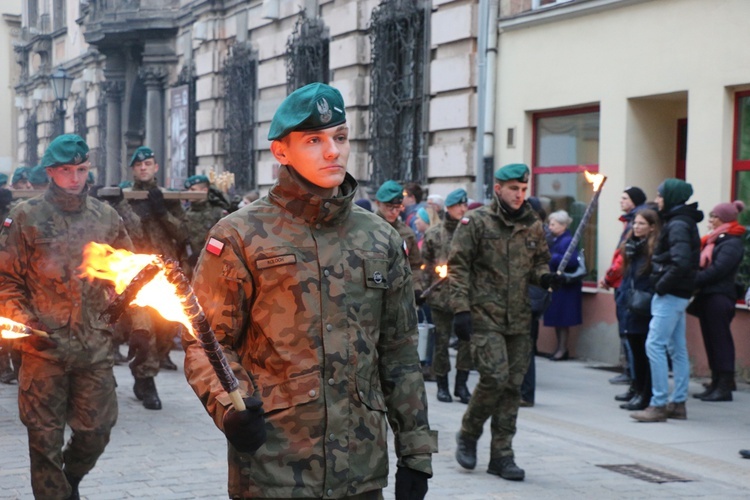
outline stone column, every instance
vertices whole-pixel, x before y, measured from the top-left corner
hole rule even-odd
[[[143,81],[146,88],[147,95],[146,100],[146,116],[145,145],[151,148],[154,152],[162,171],[166,168],[165,161],[166,157],[164,140],[165,136],[164,132],[165,122],[163,96],[164,83],[168,73],[167,69],[163,66],[159,65],[149,65],[140,68],[139,75]]]
[[[125,167],[122,163],[121,152],[122,134],[121,130],[122,100],[125,85],[123,80],[108,80],[103,83],[103,86],[107,101],[106,146],[106,166],[105,185],[109,185],[118,184],[122,179],[127,177],[127,172],[124,172]]]

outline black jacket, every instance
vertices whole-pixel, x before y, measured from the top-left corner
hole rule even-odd
[[[620,335],[635,334],[648,334],[651,316],[636,314],[629,310],[628,305],[632,290],[637,290],[653,292],[653,288],[650,282],[648,271],[643,269],[647,259],[646,241],[632,237],[626,244],[626,250],[629,254],[630,261],[624,272],[619,292],[616,296],[616,302],[619,311],[618,322]]]
[[[717,239],[712,254],[712,262],[708,267],[699,271],[696,278],[696,286],[699,290],[697,295],[721,294],[725,295],[734,301],[738,299],[735,283],[736,275],[744,253],[744,244],[740,237],[722,233]]]
[[[694,291],[696,276],[699,268],[700,252],[700,240],[697,223],[703,221],[703,212],[697,209],[697,202],[686,205],[679,205],[665,212],[659,212],[664,224],[657,241],[652,259],[652,269],[651,280],[654,285],[655,292],[660,295],[669,294],[688,299]]]

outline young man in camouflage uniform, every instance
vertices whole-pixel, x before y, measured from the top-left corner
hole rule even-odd
[[[511,480],[524,480],[524,471],[515,465],[512,445],[520,399],[520,386],[527,368],[531,346],[530,333],[531,313],[527,289],[529,284],[538,284],[544,288],[559,287],[563,277],[549,273],[548,263],[550,256],[541,222],[525,199],[529,176],[529,168],[521,163],[501,167],[495,174],[494,196],[491,204],[469,212],[460,221],[453,237],[448,264],[450,292],[454,317],[454,329],[458,339],[471,340],[472,356],[480,377],[462,421],[461,429],[457,436],[456,460],[466,469],[474,469],[476,465],[476,446],[486,420],[491,417],[491,435],[489,473]]]
[[[179,200],[164,200],[163,189],[158,186],[156,177],[159,167],[153,151],[149,147],[142,146],[135,150],[130,162],[133,172],[134,182],[132,188],[126,188],[122,191],[148,191],[147,199],[128,199],[131,207],[140,220],[143,238],[134,242],[139,253],[156,254],[180,261],[187,258],[188,233],[185,221],[185,214]],[[149,314],[150,324],[147,329],[134,329],[130,334],[128,359],[132,359],[130,366],[135,381],[133,389],[134,393],[146,409],[159,410],[163,407],[157,392],[154,379],[162,366],[171,369],[177,369],[168,357],[179,328],[175,323],[166,322],[157,312]]]
[[[17,369],[12,361],[12,351],[13,341],[0,338],[0,382],[6,384],[12,384],[17,378],[16,373]],[[0,188],[0,221],[5,221],[8,214],[13,204],[13,198],[11,190],[7,189],[5,185]],[[5,181],[7,185],[7,176],[0,174],[0,181],[2,181],[2,177],[5,176]]]
[[[234,498],[380,498],[388,478],[387,421],[394,432],[398,469],[396,476],[396,498],[423,499],[432,470],[430,455],[436,451],[436,433],[429,428],[425,393],[416,349],[417,327],[410,272],[401,238],[386,222],[353,204],[358,182],[345,171],[350,149],[342,94],[326,84],[314,83],[289,94],[274,115],[268,136],[272,152],[281,165],[278,178],[268,195],[220,220],[212,230],[197,267],[192,286],[247,397],[247,409],[241,412],[234,410],[212,371],[203,349],[195,340],[186,338],[185,374],[191,386],[229,442],[229,497]]]
[[[196,250],[188,260],[190,271],[194,267],[199,255],[198,250],[204,246],[209,231],[220,219],[228,214],[229,202],[219,190],[211,185],[208,177],[204,175],[192,175],[184,183],[185,190],[206,193],[206,200],[191,201],[186,211],[186,224],[188,229],[191,248]]]
[[[458,223],[467,211],[468,196],[464,189],[458,189],[451,192],[446,199],[447,212],[444,221],[426,231],[422,247],[422,257],[425,263],[424,279],[426,289],[439,279],[434,267],[441,265],[446,265],[453,236]],[[448,381],[448,374],[450,370],[449,345],[452,329],[453,315],[450,305],[449,285],[445,283],[436,286],[426,299],[432,313],[432,319],[436,329],[435,351],[433,356],[432,369],[437,379],[437,399],[442,402],[452,402]],[[456,363],[456,376],[454,394],[463,404],[468,404],[471,394],[466,384],[472,366],[469,342],[459,339]]]
[[[83,247],[92,241],[132,250],[132,243],[119,216],[111,207],[87,195],[88,146],[78,135],[60,135],[51,142],[42,159],[42,163],[52,181],[44,195],[19,203],[10,213],[0,234],[0,314],[49,333],[52,345],[40,345],[41,337],[31,336],[20,342],[23,359],[19,376],[19,414],[28,432],[32,487],[35,497],[49,499],[78,498],[78,483],[93,467],[107,444],[118,414],[110,326],[99,319],[109,302],[108,291],[102,281],[88,282],[79,278]],[[71,438],[63,449],[64,432],[66,424],[72,429]]]

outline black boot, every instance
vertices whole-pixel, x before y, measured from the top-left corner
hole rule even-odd
[[[488,468],[487,472],[491,474],[497,475],[507,480],[522,481],[525,477],[525,471],[517,466],[514,461],[513,457],[502,457],[498,459],[491,459]]]
[[[471,393],[467,386],[467,382],[469,374],[469,370],[457,370],[454,391],[454,395],[464,404],[468,404],[471,397]]]
[[[460,430],[456,435],[457,448],[455,454],[457,462],[465,469],[473,470],[476,466],[476,451],[477,441],[462,436]]]
[[[631,411],[639,411],[644,409],[649,406],[649,399],[645,399],[641,394],[636,394],[629,402],[621,404],[619,408]]]
[[[439,375],[436,377],[438,390],[437,395],[438,401],[443,402],[451,403],[453,400],[450,394],[449,387],[448,379],[447,375]]]
[[[693,398],[701,399],[707,396],[713,392],[716,388],[718,383],[718,373],[712,371],[711,382],[706,386],[705,390],[699,393],[693,394]]]
[[[168,353],[161,361],[160,364],[160,368],[168,370],[176,371],[177,367],[171,359],[170,358]]]
[[[627,402],[631,400],[636,394],[636,391],[633,385],[631,384],[627,391],[624,393],[618,394],[613,398],[617,401],[622,401]]]
[[[72,491],[70,495],[68,496],[66,500],[80,500],[80,497],[78,489],[80,483],[82,478],[70,475],[66,470],[63,470],[66,479],[71,487]]]
[[[733,400],[732,391],[731,387],[734,380],[734,372],[719,372],[717,385],[715,389],[704,397],[700,398],[702,401],[711,402],[727,402]]]
[[[158,395],[155,385],[153,377],[147,377],[143,378],[136,378],[133,390],[136,397],[143,402],[143,406],[148,409],[155,410],[159,410],[162,408],[162,404]]]

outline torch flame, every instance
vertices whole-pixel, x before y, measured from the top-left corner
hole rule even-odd
[[[31,335],[29,329],[25,325],[4,317],[0,317],[0,337],[4,339],[17,339]]]
[[[441,278],[446,278],[448,273],[448,266],[446,265],[440,265],[435,267],[435,271],[439,276]]]
[[[587,171],[583,171],[587,181],[593,185],[593,192],[597,192],[606,178],[603,174],[593,174]]]
[[[161,262],[160,256],[148,254],[137,254],[121,249],[115,249],[109,245],[90,242],[84,247],[83,256],[83,261],[79,269],[81,273],[79,277],[91,280],[95,278],[111,282],[114,286],[116,293],[121,294],[132,280],[146,265]],[[176,287],[167,280],[163,269],[149,282],[142,287],[131,304],[143,307],[150,307],[157,311],[165,320],[182,323],[193,336],[194,331],[190,320],[186,314]]]

